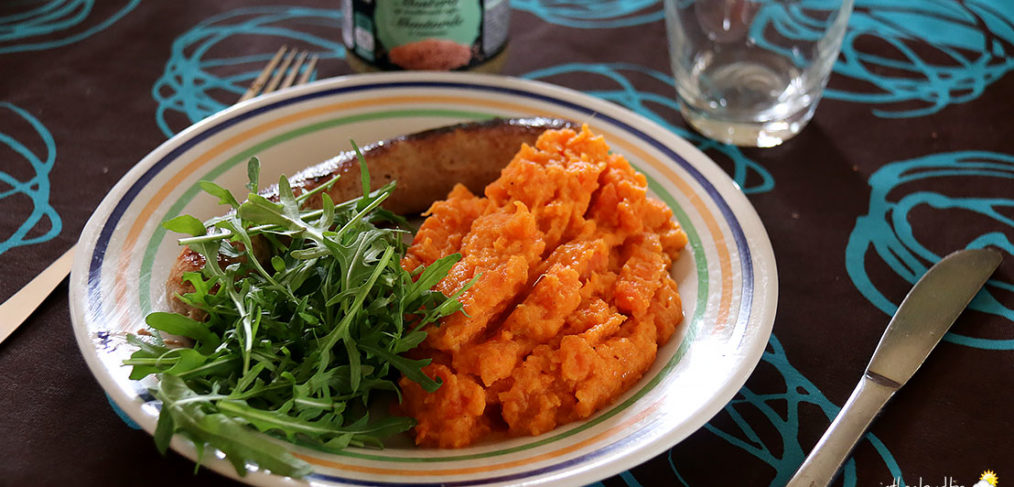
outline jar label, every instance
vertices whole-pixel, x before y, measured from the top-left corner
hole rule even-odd
[[[360,58],[382,69],[443,70],[467,69],[499,53],[506,44],[509,21],[509,2],[505,0],[345,0],[343,4],[345,29],[352,29],[351,33],[343,31],[343,39],[347,48]]]

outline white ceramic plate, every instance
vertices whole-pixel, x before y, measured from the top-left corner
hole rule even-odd
[[[777,288],[775,262],[767,234],[751,204],[717,165],[686,141],[650,121],[616,105],[553,85],[505,77],[464,74],[390,73],[325,80],[242,103],[194,125],[154,150],[121,180],[99,206],[83,232],[71,278],[71,313],[77,340],[88,365],[108,394],[135,421],[150,433],[156,428],[157,405],[145,389],[152,383],[131,381],[121,363],[132,351],[123,337],[142,328],[145,314],[165,308],[164,283],[178,251],[174,236],[161,229],[160,222],[185,212],[206,219],[222,211],[212,197],[200,193],[196,182],[209,178],[241,195],[246,181],[245,163],[252,154],[262,159],[262,180],[271,181],[348,149],[350,139],[365,143],[448,124],[494,117],[551,116],[585,122],[648,177],[651,191],[670,205],[690,239],[690,248],[674,266],[686,317],[677,334],[659,351],[656,363],[630,391],[586,421],[569,424],[540,436],[514,439],[457,450],[390,448],[382,450],[351,448],[339,455],[294,446],[291,451],[314,466],[310,484],[453,485],[588,483],[626,470],[668,449],[702,426],[734,396],[756,365],[766,345],[775,315]],[[286,485],[300,482],[256,471],[242,480],[258,485]],[[204,463],[221,474],[236,477],[231,464],[213,457]],[[194,446],[177,435],[171,447],[194,459]]]

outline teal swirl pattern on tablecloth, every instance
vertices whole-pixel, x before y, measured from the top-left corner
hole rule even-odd
[[[124,4],[111,15],[101,19],[93,11],[96,5],[96,0],[48,0],[43,1],[12,3],[0,13],[0,54],[6,53],[44,50],[69,45],[92,36],[113,24],[131,11],[139,4],[140,0],[119,1]]]
[[[773,367],[785,384],[784,392],[774,393],[756,392],[745,386],[723,411],[737,427],[737,431],[728,432],[709,423],[703,429],[759,460],[774,470],[775,474],[768,486],[777,487],[785,485],[806,456],[807,446],[801,445],[799,440],[800,416],[800,407],[804,405],[815,406],[831,421],[841,408],[827,399],[821,391],[797,369],[791,365],[779,340],[773,335],[759,367]],[[886,468],[893,477],[901,477],[902,472],[896,461],[884,443],[871,432],[863,437],[882,459]],[[775,428],[780,436],[778,443],[767,444],[758,432],[761,428],[752,425],[743,417],[746,410],[752,410],[751,420],[762,417],[769,422],[762,429]],[[858,487],[855,463],[851,458],[844,466],[841,474],[844,487]],[[667,456],[672,473],[682,486],[692,485],[680,473],[680,459],[675,457],[673,448]],[[643,484],[634,472],[628,470],[619,476],[627,486],[654,485],[652,481],[657,479],[642,478]],[[785,413],[778,411],[778,404],[785,404]],[[596,487],[605,485],[600,481]]]
[[[915,117],[939,112],[950,104],[963,103],[980,97],[986,88],[1014,68],[1014,2],[977,0],[929,0],[902,3],[885,0],[860,0],[852,17],[839,60],[835,67],[835,74],[866,82],[876,88],[869,91],[848,91],[832,88],[825,93],[828,98],[875,104],[874,115],[887,118]],[[863,36],[875,36],[890,44],[897,54],[889,57],[862,49],[861,43]],[[922,106],[916,108],[900,108],[905,102],[915,102]]]
[[[50,202],[50,182],[49,175],[53,168],[56,160],[56,146],[52,135],[40,121],[25,110],[7,102],[0,102],[0,143],[22,158],[22,162],[4,163],[0,168],[0,208],[3,208],[4,201],[27,197],[31,202],[32,209],[20,225],[8,234],[6,228],[0,234],[0,255],[15,247],[36,244],[50,240],[59,234],[62,228],[62,220]],[[3,131],[5,127],[12,125],[12,122],[27,122],[37,134],[39,141],[17,140]],[[40,143],[44,146],[44,153],[38,155],[28,147]],[[25,173],[27,168],[31,175],[26,179],[18,176]]]
[[[325,9],[281,6],[241,8],[210,17],[181,35],[175,40],[163,74],[152,88],[152,95],[158,104],[156,119],[159,127],[167,137],[190,125],[235,103],[281,44],[288,44],[293,47],[307,48],[320,55],[321,59],[344,58],[345,51],[340,39],[340,11],[335,8]],[[264,37],[271,41],[255,44],[266,46],[262,52],[238,57],[219,54],[235,51],[226,46],[215,49],[220,44],[248,41]],[[305,32],[307,25],[332,34],[324,36]],[[180,121],[169,120],[172,114],[182,114]]]
[[[824,98],[875,105],[873,112],[877,117],[896,118],[914,117],[936,113],[951,104],[964,103],[981,96],[986,87],[1014,69],[1014,2],[982,0],[926,0],[915,2],[899,2],[895,0],[856,0],[839,58],[834,67],[834,74],[862,87],[832,85],[825,91]],[[545,21],[575,28],[606,28],[639,25],[662,19],[662,1],[635,1],[595,2],[535,0],[513,0],[512,7],[537,15]],[[775,34],[780,36],[818,38],[821,31],[805,31],[804,26],[821,27],[821,21],[838,2],[825,0],[807,0],[806,2],[774,3],[778,8],[762,9],[763,19],[755,27],[755,33],[760,39],[759,45],[778,51],[777,41],[767,39]],[[891,56],[870,48],[873,38],[892,46]]]
[[[938,0],[907,2],[895,0],[858,0],[826,97],[831,100],[870,105],[873,114],[883,119],[910,118],[937,114],[949,107],[978,99],[991,85],[1014,69],[1014,2]],[[232,104],[282,43],[305,44],[333,59],[346,56],[339,34],[341,15],[337,8],[319,9],[293,6],[241,7],[205,19],[176,36],[163,73],[150,92],[157,103],[155,117],[159,128],[166,137]],[[1014,192],[987,199],[908,189],[910,185],[938,178],[986,178],[1014,181],[1014,157],[996,152],[940,152],[883,166],[869,177],[871,192],[867,214],[858,217],[847,242],[845,266],[855,288],[878,309],[889,316],[898,306],[886,297],[865,267],[872,258],[884,263],[901,278],[912,283],[940,257],[921,243],[906,216],[918,207],[967,211],[996,226],[982,229],[966,246],[973,248],[992,245],[1014,255],[1014,246],[1007,236],[1013,227]],[[759,367],[773,371],[780,381],[774,388],[743,387],[721,414],[725,422],[713,421],[697,433],[763,463],[773,472],[769,486],[783,485],[802,461],[810,445],[800,444],[800,408],[815,408],[829,421],[840,409],[789,360],[790,356],[774,335]],[[575,79],[595,79],[589,94],[623,106],[654,121],[698,146],[723,167],[746,194],[763,196],[775,192],[775,175],[739,148],[709,140],[681,126],[670,73],[620,59],[605,59],[597,63],[566,62],[523,73],[524,78],[566,84]],[[619,29],[662,22],[660,0],[614,0],[602,2],[575,0],[512,0],[511,7],[565,29]],[[996,299],[993,292],[1014,292],[1013,283],[992,280],[970,307],[1012,322],[1014,311]],[[1014,339],[950,334],[944,339],[970,347],[999,350],[1014,350]],[[903,470],[887,445],[871,433],[863,441],[878,454],[877,466],[899,479]],[[594,485],[655,485],[658,479],[645,477],[635,469]],[[680,452],[675,447],[667,455],[673,482],[691,485],[681,472]],[[224,44],[265,39],[255,53],[239,56]],[[846,487],[861,485],[854,460],[844,466],[842,481]],[[803,19],[820,13],[788,5],[781,13]],[[775,32],[789,24],[772,15],[765,32]],[[326,34],[307,33],[306,25],[325,29]],[[760,417],[768,422],[760,425],[749,422]],[[60,218],[53,213],[55,228]]]
[[[755,392],[746,385],[724,409],[724,413],[730,416],[738,428],[735,432],[724,431],[710,424],[706,425],[705,429],[767,464],[776,472],[769,486],[774,487],[785,485],[805,458],[809,445],[801,445],[799,439],[800,405],[810,405],[818,407],[830,422],[841,409],[827,399],[819,389],[790,363],[784,349],[778,339],[773,334],[762,359],[762,366],[773,366],[785,383],[784,393]],[[741,413],[752,408],[771,423],[781,436],[781,444],[766,444],[757,432],[759,428],[751,425]],[[864,438],[876,451],[893,477],[900,477],[902,472],[893,456],[881,440],[871,433],[867,433]],[[845,487],[857,487],[855,460],[851,459],[844,464],[841,475]],[[679,475],[679,462],[670,456],[670,461],[673,471],[684,485],[690,485]],[[774,405],[785,403],[786,411],[784,418]]]
[[[511,0],[511,8],[529,12],[538,16],[544,21],[572,28],[607,28],[640,25],[661,20],[664,16],[657,0]]]
[[[836,76],[863,83],[865,87],[858,89],[833,86],[825,91],[826,98],[876,105],[872,112],[878,117],[891,118],[914,117],[936,113],[951,104],[962,103],[978,98],[987,87],[1014,68],[1014,3],[982,0],[926,0],[915,2],[900,2],[892,0],[857,0],[834,72]],[[823,0],[808,0],[762,9],[759,14],[764,17],[755,26],[754,35],[761,39],[760,46],[787,54],[770,36],[818,39],[822,30],[805,31],[805,26],[821,27],[821,19],[838,6]],[[871,51],[873,37],[891,46],[891,51],[886,56],[882,49]]]
[[[1004,232],[1014,232],[1014,178],[1014,156],[999,153],[967,151],[935,154],[885,165],[870,177],[871,194],[868,213],[858,218],[849,239],[846,251],[846,263],[849,274],[859,291],[874,305],[888,315],[893,315],[898,305],[887,298],[867,273],[867,260],[872,256],[883,262],[905,281],[914,284],[930,266],[943,258],[918,238],[909,217],[917,210],[956,211],[969,217],[960,220],[941,218],[939,231],[947,231],[947,226],[962,227],[966,221],[985,222],[975,229],[975,236],[965,244],[966,248],[982,248],[991,246],[1005,252],[1009,259],[1014,253],[1014,244]],[[993,293],[1014,292],[1014,283],[995,280],[990,280],[968,306],[972,309],[1002,317],[1014,327],[1014,310],[1001,303]],[[995,195],[951,195],[926,189],[938,178],[961,179],[972,185],[982,185],[996,181],[1008,189]],[[1014,350],[1014,339],[1007,339],[966,336],[952,331],[945,336],[945,340],[972,347],[997,350]]]

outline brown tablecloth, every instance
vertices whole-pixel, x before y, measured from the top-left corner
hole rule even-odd
[[[877,420],[836,483],[865,486],[889,485],[901,476],[907,485],[973,485],[984,470],[993,469],[1004,484],[1014,478],[1014,418],[1006,401],[1014,384],[1014,140],[1011,110],[1014,106],[1014,8],[1008,0],[859,1],[827,93],[812,124],[799,136],[774,150],[740,149],[710,142],[688,129],[675,108],[660,2],[648,0],[588,2],[514,0],[506,74],[556,83],[609,99],[658,121],[701,147],[741,185],[765,223],[777,256],[780,289],[777,318],[768,351],[743,389],[707,426],[659,457],[602,483],[606,485],[783,485],[855,386],[894,308],[920,273],[941,256],[959,248],[992,246],[1003,251],[1007,260],[920,371]],[[293,2],[273,6],[251,1],[25,0],[0,4],[0,299],[6,299],[75,242],[91,212],[120,177],[153,148],[189,124],[235,102],[239,73],[252,71],[283,42],[322,52],[317,78],[350,74],[340,43],[340,2]],[[121,419],[85,365],[71,332],[66,282],[0,348],[0,485],[223,485],[231,482],[174,454],[159,456],[149,435]]]

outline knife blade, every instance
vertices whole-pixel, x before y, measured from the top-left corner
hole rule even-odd
[[[816,487],[828,485],[883,406],[912,376],[1001,262],[1002,254],[989,248],[957,251],[945,257],[927,271],[907,295],[890,321],[861,379],[847,402],[796,473],[786,487]]]

